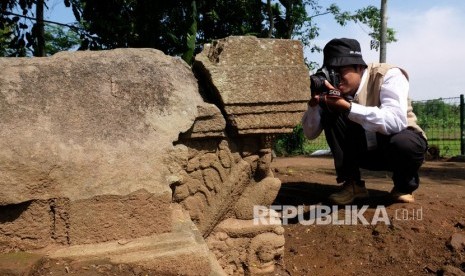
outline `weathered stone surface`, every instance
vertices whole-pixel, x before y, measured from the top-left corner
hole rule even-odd
[[[47,58],[10,59],[0,58],[0,138],[0,205],[13,204],[35,199],[66,198],[71,200],[84,199],[103,194],[126,195],[141,189],[162,196],[171,192],[164,179],[168,173],[162,157],[172,148],[180,133],[189,129],[197,115],[197,106],[204,104],[198,92],[197,82],[190,69],[183,61],[165,55],[160,51],[149,49],[119,49],[110,51],[63,53]]]
[[[289,40],[258,39],[253,37],[231,37],[207,46],[196,60],[197,80],[186,63],[155,50],[143,49],[126,49],[97,52],[64,53],[48,58],[16,59],[0,59],[0,200],[0,252],[46,248],[51,244],[54,249],[46,254],[51,258],[91,259],[111,255],[112,263],[134,263],[162,273],[193,275],[222,274],[211,269],[210,255],[204,245],[197,246],[205,239],[228,274],[246,273],[255,275],[272,272],[276,263],[282,256],[284,239],[282,226],[253,223],[253,206],[271,204],[281,185],[270,170],[272,141],[277,133],[289,132],[299,121],[309,94],[308,72],[304,64],[300,42]],[[196,235],[190,235],[191,223],[187,228],[175,229],[180,217],[172,216],[180,205],[196,225]]]
[[[284,253],[284,230],[280,223],[277,212],[273,211],[267,217],[273,219],[265,219],[266,222],[256,222],[252,220],[227,219],[221,222],[207,239],[207,243],[228,275],[270,275],[275,269],[275,265],[281,261]]]
[[[165,198],[158,197],[143,190],[141,190],[126,196],[104,195],[90,199],[74,201],[70,203],[68,214],[69,219],[67,227],[68,237],[70,245],[102,242],[115,240],[136,238],[164,233],[171,231],[171,222],[172,208],[165,203],[172,200],[169,195]]]
[[[223,168],[219,164],[219,156],[216,154],[199,152],[202,156],[199,158],[204,161],[202,166],[202,161],[196,171],[201,171],[202,178],[199,187],[199,182],[194,180],[183,184],[189,187],[196,187],[197,191],[193,195],[182,201],[183,206],[187,209],[203,235],[207,237],[214,227],[224,219],[226,214],[232,209],[244,190],[250,182],[252,177],[251,173],[250,166],[246,161],[242,160],[232,165],[229,173],[223,172],[225,175],[220,172]]]
[[[38,201],[25,202],[20,204],[4,206],[0,206],[0,221],[2,222],[0,225],[0,253],[5,252],[9,252],[15,250],[21,250],[34,249],[44,247],[50,243],[56,228],[53,219],[55,218],[51,212],[51,202],[44,200],[40,200]]]
[[[228,122],[237,134],[278,133],[286,133],[291,131],[293,127],[297,125],[306,106],[310,91],[309,86],[308,70],[304,63],[302,47],[300,41],[290,40],[261,39],[251,36],[229,37],[205,46],[203,51],[196,56],[194,68],[198,74],[210,80],[209,90],[212,98],[218,99],[219,105],[223,106]]]
[[[458,233],[454,233],[449,239],[446,244],[451,250],[456,252],[465,251],[465,235]]]
[[[175,200],[181,204],[189,212],[190,216],[206,239],[208,245],[228,275],[261,275],[274,272],[276,263],[281,261],[283,253],[284,238],[283,234],[284,230],[280,225],[280,220],[276,213],[259,214],[264,219],[275,223],[254,223],[254,205],[266,206],[272,204],[281,186],[280,180],[274,177],[270,169],[271,159],[271,149],[262,147],[268,144],[266,137],[243,136],[232,140],[227,138],[219,140],[215,139],[187,140],[185,144],[189,150],[189,159],[186,163],[185,172],[188,176],[174,188]],[[188,190],[190,195],[185,196]],[[211,147],[216,144],[216,148]]]
[[[464,272],[459,268],[449,265],[445,265],[445,266],[441,268],[438,272],[438,275],[449,276],[465,276],[465,272]]]
[[[36,251],[36,253],[44,255],[52,259],[72,259],[76,262],[85,262],[101,260],[107,260],[111,263],[116,264],[121,264],[138,265],[150,270],[150,275],[212,275],[224,276],[224,272],[202,238],[196,227],[192,222],[187,214],[178,206],[174,205],[172,209],[172,220],[174,223],[170,232],[162,234],[143,237],[132,239],[123,239],[115,241],[73,246],[48,248]]]
[[[272,177],[267,177],[262,180],[247,187],[243,193],[241,197],[236,204],[234,210],[236,218],[241,219],[254,219],[254,206],[268,206],[272,204],[276,197],[278,193],[281,186],[281,182],[279,179]]]
[[[0,254],[0,275],[9,276],[34,275],[32,273],[35,266],[39,264],[42,257],[41,255],[34,254],[23,252],[16,252],[14,253],[4,254]]]
[[[225,132],[226,122],[218,107],[212,104],[204,103],[197,107],[198,111],[198,116],[197,116],[193,125],[187,132],[182,134],[182,137],[185,139],[204,138],[219,137],[225,137]]]
[[[182,145],[173,145],[181,133],[191,128],[198,113],[198,108],[206,105],[199,94],[197,81],[190,69],[184,62],[152,49],[118,49],[113,51],[61,53],[48,58],[0,59],[0,152],[0,251],[23,250],[41,248],[51,244],[73,245],[134,238],[169,232],[172,224],[171,215],[172,191],[170,187],[183,180],[183,165],[188,159],[188,148]]]

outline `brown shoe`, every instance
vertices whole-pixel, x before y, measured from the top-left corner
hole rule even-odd
[[[363,181],[357,182],[352,180],[344,182],[340,191],[329,196],[329,200],[334,204],[343,205],[351,204],[355,199],[359,199],[366,198],[369,196],[367,189],[365,187],[365,182]]]
[[[399,191],[394,187],[391,191],[390,193],[391,197],[395,202],[404,203],[413,203],[415,200],[413,194],[409,193],[404,193]]]

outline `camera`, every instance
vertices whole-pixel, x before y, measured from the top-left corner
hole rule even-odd
[[[322,67],[313,75],[310,76],[310,87],[312,95],[328,92],[329,90],[326,86],[324,82],[326,80],[327,80],[336,88],[337,88],[340,82],[340,74],[335,71],[335,70],[331,68],[329,69],[326,67]]]

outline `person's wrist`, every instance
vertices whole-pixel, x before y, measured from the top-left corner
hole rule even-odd
[[[349,103],[349,107],[348,108],[344,113],[347,117],[350,113],[352,108],[352,101],[347,102]]]
[[[314,107],[314,106],[318,105],[319,101],[318,98],[314,97],[312,97],[308,102],[308,106]]]

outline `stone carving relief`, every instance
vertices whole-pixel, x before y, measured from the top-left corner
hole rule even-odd
[[[42,59],[0,59],[3,72],[0,78],[0,234],[0,253],[61,248],[47,255],[80,258],[101,257],[111,253],[116,262],[131,262],[149,269],[171,270],[173,261],[180,262],[176,269],[186,275],[196,275],[194,262],[181,262],[190,254],[196,254],[197,264],[211,264],[211,270],[202,265],[202,271],[217,271],[219,275],[259,275],[272,272],[277,264],[283,262],[284,228],[278,224],[254,221],[254,206],[272,204],[281,186],[271,169],[273,141],[278,134],[290,132],[299,121],[309,94],[308,71],[303,62],[302,47],[298,41],[266,39],[251,37],[229,37],[205,46],[192,68],[180,60],[151,49],[120,49],[111,51],[64,53]],[[138,250],[147,250],[147,243],[154,258],[146,259],[148,254],[136,254]],[[158,247],[165,248],[178,248],[169,254]],[[271,212],[267,215],[278,221],[278,214]],[[182,251],[180,240],[190,249]]]

